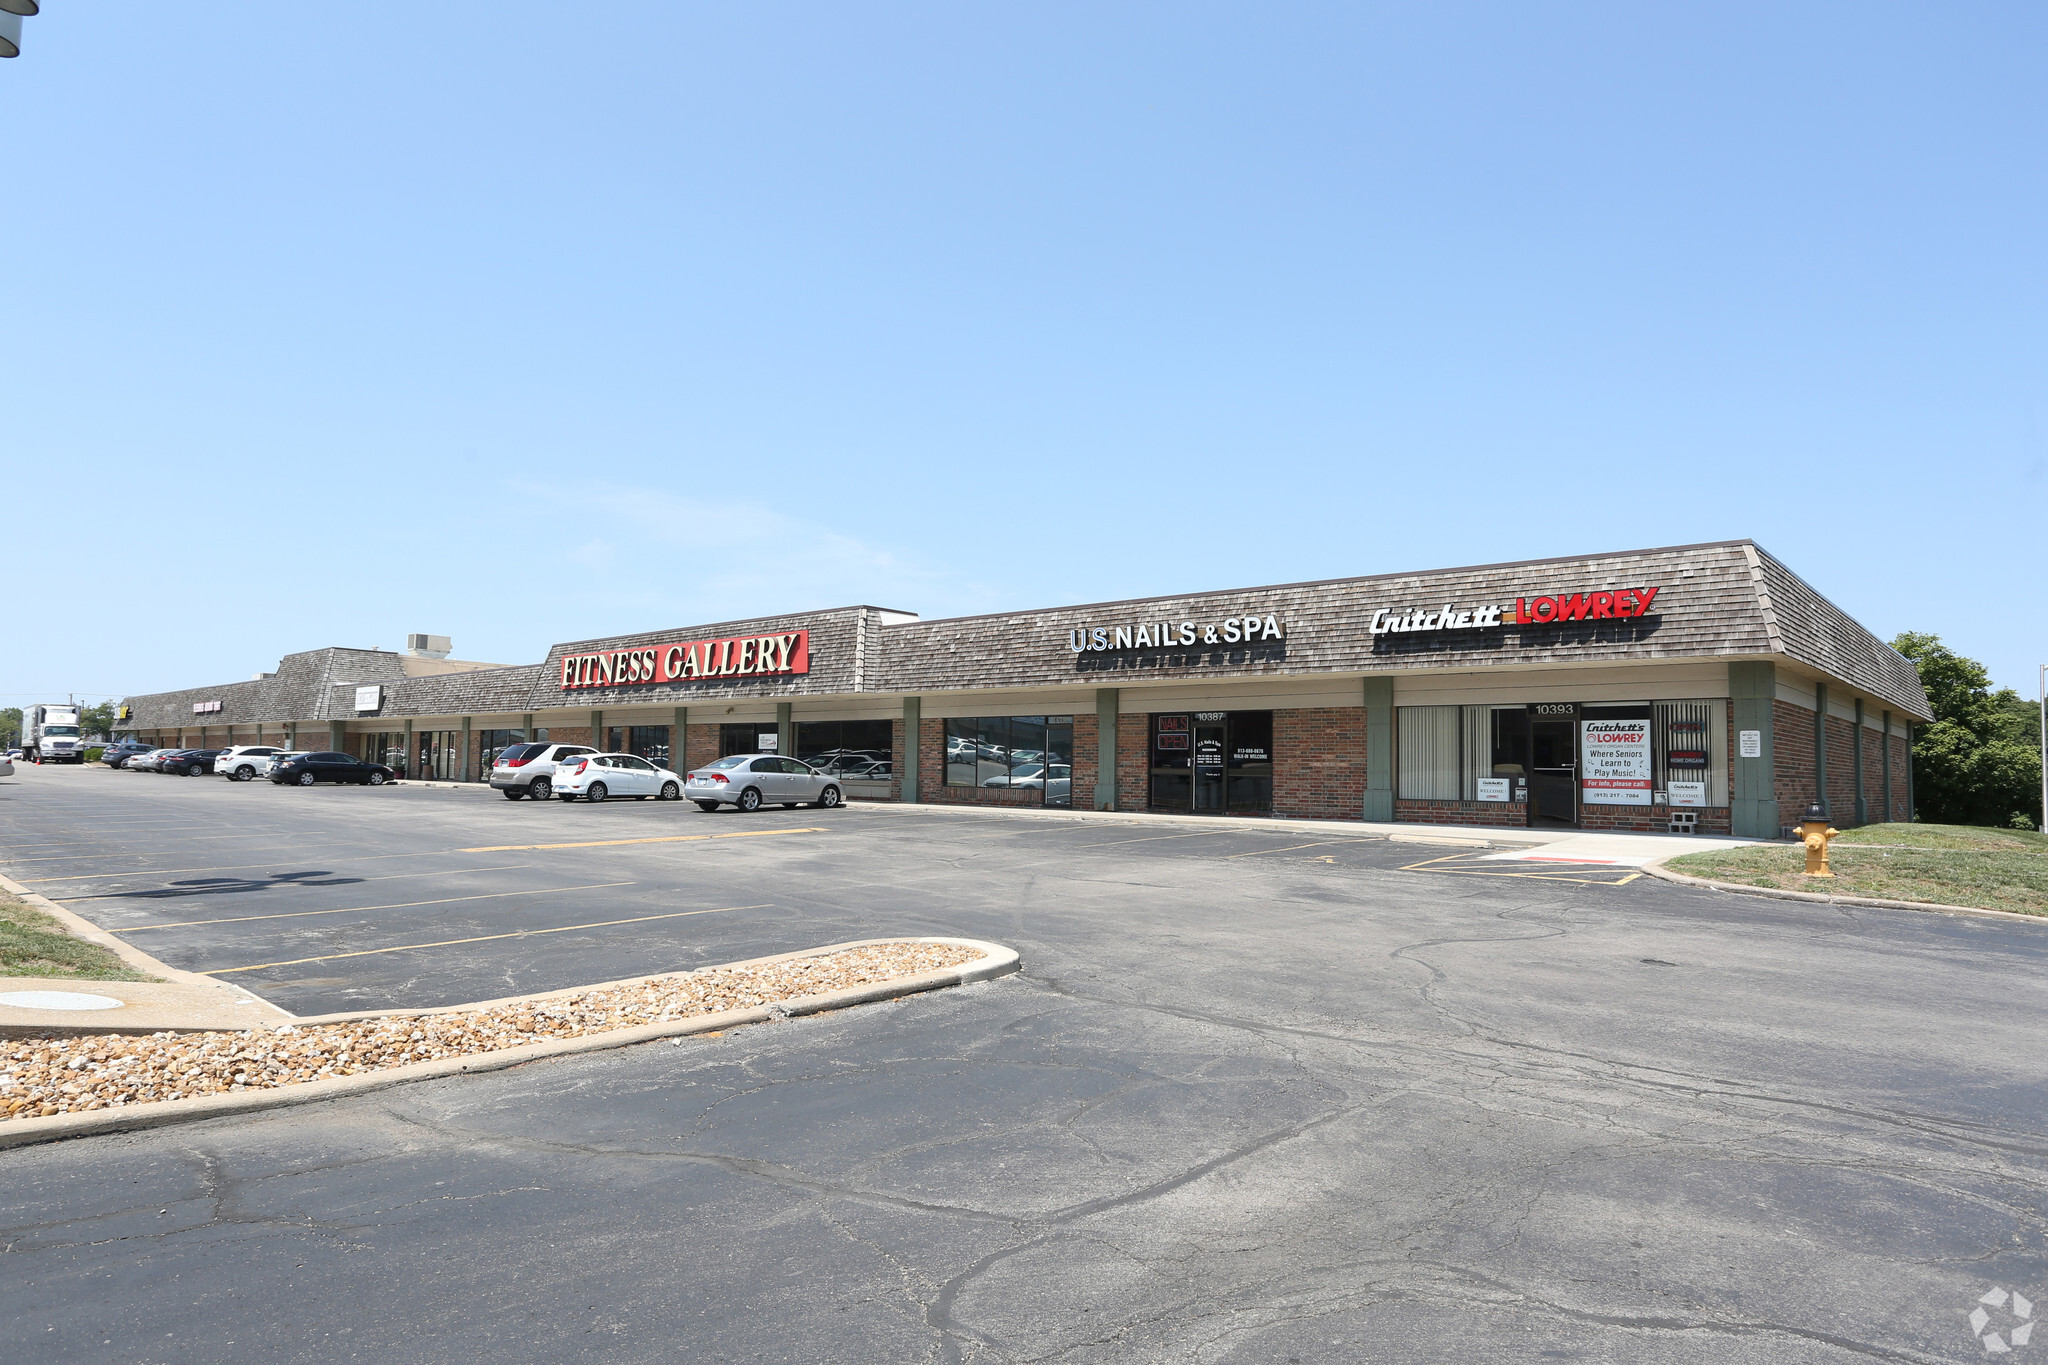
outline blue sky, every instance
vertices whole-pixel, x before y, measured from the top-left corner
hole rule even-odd
[[[452,635],[458,656],[525,663],[554,641],[862,601],[935,615],[1752,536],[1878,633],[1931,629],[2029,695],[2046,641],[2039,562],[2048,488],[2044,387],[2044,11],[2035,5],[771,5],[446,3],[390,8],[50,1],[0,75],[6,275],[0,333],[13,609],[0,679],[8,703],[229,681],[321,644],[400,646],[408,630]]]

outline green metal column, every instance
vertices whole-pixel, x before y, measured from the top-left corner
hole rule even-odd
[[[1366,713],[1365,763],[1366,777],[1362,815],[1366,821],[1391,822],[1395,818],[1394,795],[1394,734],[1393,681],[1392,677],[1369,677],[1363,680],[1363,703]]]
[[[1117,735],[1119,714],[1120,688],[1098,688],[1096,692],[1098,737],[1097,774],[1095,793],[1095,810],[1116,810],[1118,803],[1117,776]]]
[[[1736,733],[1730,760],[1733,783],[1731,819],[1732,832],[1736,837],[1777,839],[1781,825],[1775,786],[1774,728],[1775,664],[1768,662],[1730,662],[1729,681]],[[1743,735],[1756,735],[1757,755],[1743,756]]]
[[[605,744],[603,729],[603,713],[600,709],[590,711],[591,747],[598,752],[605,752],[607,748]]]
[[[471,780],[471,749],[473,717],[466,715],[461,718],[461,730],[463,751],[460,770],[461,774],[460,780],[466,783]]]
[[[794,727],[792,717],[794,704],[787,702],[779,702],[776,707],[776,723],[778,739],[777,753],[791,757],[795,757]]]
[[[1881,777],[1883,784],[1883,813],[1882,823],[1891,823],[1895,817],[1895,804],[1893,796],[1891,750],[1892,728],[1891,713],[1887,709],[1881,713],[1883,732],[1881,759]]]
[[[342,721],[329,721],[330,751],[343,751],[346,740],[346,723]]]
[[[918,803],[920,799],[919,764],[921,755],[921,697],[905,697],[903,701],[903,725],[904,741],[903,752],[896,754],[894,759],[900,778],[900,800],[906,803]]]
[[[1869,823],[1864,777],[1865,717],[1863,700],[1859,697],[1854,704],[1854,747],[1852,764],[1854,788],[1854,801],[1855,823],[1860,826]]]
[[[419,770],[419,761],[413,747],[414,723],[410,718],[403,723],[403,740],[405,760],[405,773],[416,780],[423,780],[423,775]]]
[[[669,767],[678,772],[688,772],[687,740],[688,708],[683,706],[673,707]]]
[[[1826,726],[1828,707],[1827,684],[1815,683],[1816,699],[1814,749],[1814,768],[1815,798],[1825,809],[1829,807],[1827,784],[1827,768],[1828,764]]]
[[[537,740],[534,724],[534,719],[532,713],[524,713],[521,717],[520,735],[523,742],[532,742]]]

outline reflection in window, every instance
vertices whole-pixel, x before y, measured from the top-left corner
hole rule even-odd
[[[848,779],[887,780],[893,772],[894,727],[890,719],[849,721],[796,722],[794,736],[795,758],[815,768]]]
[[[1037,791],[1046,805],[1071,805],[1072,717],[1008,717],[955,718],[944,721],[945,785]]]

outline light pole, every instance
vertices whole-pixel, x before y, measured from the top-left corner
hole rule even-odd
[[[2048,831],[2048,663],[2040,666],[2040,716],[2042,723],[2041,739],[2043,816],[2041,827]]]
[[[35,16],[39,11],[38,0],[0,0],[0,58],[12,58],[19,55],[22,32],[21,16]]]

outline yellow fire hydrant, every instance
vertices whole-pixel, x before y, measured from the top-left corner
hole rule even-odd
[[[1798,829],[1806,851],[1805,875],[1823,877],[1834,877],[1828,861],[1828,845],[1840,832],[1831,826],[1825,806],[1816,803],[1809,806]]]

